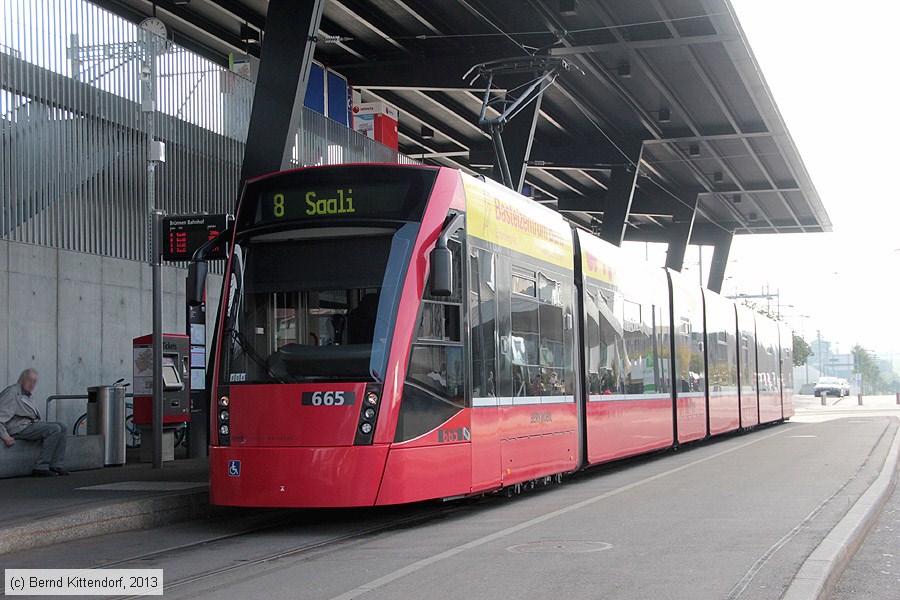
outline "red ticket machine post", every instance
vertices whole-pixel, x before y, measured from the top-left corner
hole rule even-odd
[[[175,430],[190,420],[190,343],[188,335],[163,334],[163,460],[174,460]],[[141,428],[141,462],[152,462],[153,456],[152,416],[153,412],[153,335],[145,335],[133,339],[133,382],[134,390],[133,423]]]

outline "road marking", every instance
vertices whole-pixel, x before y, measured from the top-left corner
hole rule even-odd
[[[816,438],[819,436],[815,435],[795,435],[791,436],[788,437],[792,438]]]
[[[715,459],[777,435],[807,426],[807,425],[777,431],[711,455],[598,495],[485,536],[423,559],[396,570],[333,598],[330,600],[352,600],[412,573],[468,550],[476,548],[563,515],[576,511],[635,488]]]

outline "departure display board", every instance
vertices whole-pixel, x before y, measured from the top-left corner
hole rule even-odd
[[[358,181],[342,185],[272,188],[262,193],[259,201],[256,220],[257,224],[304,221],[326,221],[338,219],[391,219],[406,220],[410,215],[410,183],[406,181],[367,183]]]
[[[164,217],[162,225],[163,245],[162,250],[163,260],[170,261],[190,261],[195,251],[226,229],[228,224],[228,214],[214,214],[212,215],[176,215]],[[215,248],[207,254],[206,259],[222,259],[227,257],[224,244]]]

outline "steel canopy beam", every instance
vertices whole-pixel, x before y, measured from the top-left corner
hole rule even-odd
[[[340,64],[332,65],[332,68],[344,75],[355,88],[412,88],[416,89],[443,88],[464,89],[473,91],[484,90],[484,85],[480,83],[469,86],[463,77],[475,63],[482,59],[488,60],[497,56],[467,56],[462,57],[432,58],[424,59],[420,58],[386,61],[373,61],[364,63]]]
[[[295,134],[298,127],[315,46],[315,37],[320,25],[325,0],[315,0],[298,4],[290,0],[269,0],[267,19],[268,25],[263,44],[241,175],[241,181],[286,168],[289,164]]]
[[[678,201],[670,195],[660,190],[656,193],[638,188],[634,193],[629,213],[643,215],[673,215],[677,209]],[[568,212],[605,213],[609,205],[607,198],[605,194],[595,197],[580,196],[572,197],[559,197],[556,202],[558,210]]]
[[[623,148],[631,164],[613,167],[611,171],[610,180],[605,197],[605,210],[599,234],[600,238],[619,247],[623,240],[636,186],[643,148],[642,144],[632,144]]]
[[[730,238],[733,234],[730,227],[734,227],[734,223],[728,223],[725,228],[717,223],[695,220],[689,241],[690,245],[705,245],[714,246],[722,241],[725,236]],[[649,242],[654,243],[668,243],[671,238],[670,229],[661,227],[627,227],[625,241]]]
[[[529,157],[529,166],[542,167],[571,168],[577,170],[584,168],[611,168],[629,163],[622,153],[605,138],[593,137],[583,142],[561,145],[552,145],[545,143],[535,145]],[[488,165],[492,164],[493,151],[490,145],[486,143],[472,145],[470,149],[470,159],[473,164]],[[622,141],[621,145],[637,146],[644,140],[637,138],[631,138]]]
[[[603,52],[619,52],[623,50],[684,46],[696,44],[739,41],[740,37],[736,35],[729,35],[711,34],[705,35],[651,39],[634,41],[619,42],[615,41],[603,44],[598,44],[551,48],[548,53],[552,56],[565,56],[570,55]]]
[[[707,288],[713,292],[720,293],[723,285],[731,246],[733,238],[733,233],[729,232],[721,232],[717,240],[713,243],[714,249],[712,261],[708,278]]]
[[[699,198],[697,194],[679,194],[679,201],[674,204],[673,217],[670,229],[670,238],[668,244],[666,260],[666,267],[678,272],[682,270],[686,250],[690,240],[695,220],[697,204]]]

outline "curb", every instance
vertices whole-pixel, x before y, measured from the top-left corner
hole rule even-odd
[[[209,514],[208,491],[204,490],[139,499],[103,505],[77,512],[39,519],[24,525],[0,528],[0,555],[11,552],[37,548],[96,536],[161,526],[204,517]]]
[[[780,600],[825,600],[838,582],[870,530],[880,517],[883,507],[891,496],[897,483],[900,460],[900,427],[898,427],[880,473],[844,516],[807,558]]]

